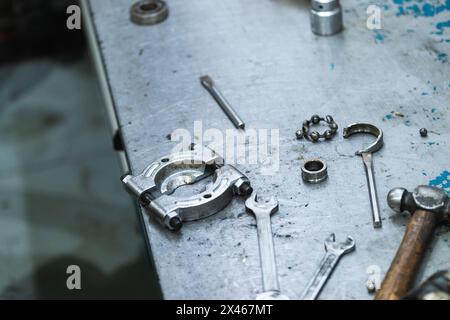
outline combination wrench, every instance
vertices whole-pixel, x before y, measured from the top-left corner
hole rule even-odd
[[[321,262],[311,281],[310,281],[302,295],[302,300],[315,300],[318,296],[323,287],[332,273],[335,267],[339,261],[342,256],[354,250],[355,248],[355,242],[352,237],[348,236],[345,242],[339,243],[335,243],[335,234],[333,233],[326,239],[324,244],[326,253]]]
[[[272,214],[279,210],[278,200],[273,197],[264,200],[262,199],[258,200],[256,192],[253,192],[251,196],[246,200],[245,204],[247,211],[253,213],[256,219],[257,231],[262,272],[263,288],[263,292],[257,296],[257,300],[282,299],[288,299],[287,296],[280,294],[280,289],[278,280],[277,271],[270,218]]]

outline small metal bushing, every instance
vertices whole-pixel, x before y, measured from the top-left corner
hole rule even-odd
[[[130,10],[130,17],[131,21],[139,25],[153,25],[159,23],[163,21],[168,17],[169,11],[167,6],[165,2],[161,0],[142,0],[133,4]]]
[[[342,19],[342,10],[340,5],[339,0],[312,0],[311,2],[310,17],[311,29],[314,34],[322,36],[326,36],[335,34],[341,31],[343,27]]]
[[[301,169],[302,173],[302,177],[305,182],[314,184],[319,183],[327,179],[328,175],[327,170],[327,166],[325,162],[323,160],[319,159],[313,159],[306,161],[303,165]]]

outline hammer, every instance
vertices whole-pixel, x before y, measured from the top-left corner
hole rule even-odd
[[[395,188],[390,191],[387,198],[388,205],[396,212],[402,212],[407,211],[413,215],[409,222],[402,241],[388,272],[385,277],[380,288],[375,297],[376,300],[398,300],[404,297],[414,284],[415,276],[419,268],[428,244],[432,237],[436,226],[442,222],[449,221],[450,211],[450,197],[443,189],[427,186],[418,186],[412,193],[403,188]]]

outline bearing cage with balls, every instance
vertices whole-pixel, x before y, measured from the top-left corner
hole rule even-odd
[[[338,125],[334,120],[332,116],[328,115],[324,118],[317,115],[313,115],[310,120],[305,120],[302,125],[302,129],[296,131],[296,139],[300,139],[304,138],[313,142],[317,142],[320,139],[330,140],[334,137],[338,129]],[[319,124],[321,121],[326,122],[329,128],[329,129],[322,133],[316,131],[310,132],[310,126]]]

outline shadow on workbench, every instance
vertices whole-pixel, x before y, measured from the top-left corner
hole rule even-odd
[[[121,174],[117,158],[112,148],[111,136],[107,127],[100,92],[91,66],[86,56],[81,59],[63,63],[49,58],[42,58],[0,67],[0,198],[0,298],[8,299],[73,298],[161,298],[156,277],[147,255],[135,208],[130,198],[122,189],[119,178]],[[78,265],[81,270],[81,290],[67,290],[66,281],[69,276],[66,272],[69,265]]]

